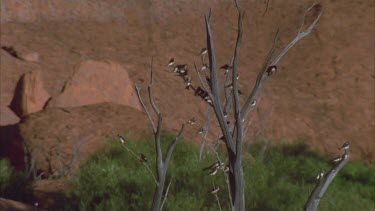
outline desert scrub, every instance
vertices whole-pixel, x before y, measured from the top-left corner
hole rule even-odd
[[[309,149],[300,139],[293,144],[279,144],[270,146],[262,153],[263,142],[259,141],[249,147],[254,158],[250,158],[249,153],[245,153],[244,162],[244,168],[246,184],[245,190],[248,197],[245,210],[301,210],[315,183],[315,176],[321,168],[324,172],[330,168],[329,159]],[[152,201],[154,186],[154,180],[145,167],[118,143],[112,139],[113,144],[83,164],[72,181],[74,190],[66,196],[56,206],[63,210],[148,210]],[[171,161],[167,177],[167,181],[173,178],[167,199],[162,210],[219,210],[215,197],[209,193],[213,183],[220,188],[218,195],[221,204],[222,210],[230,210],[227,187],[221,171],[212,177],[203,169],[216,161],[216,155],[209,151],[203,154],[202,160],[198,162],[199,147],[184,140],[180,140]],[[375,184],[375,169],[364,165],[359,162],[351,161],[347,165],[332,183],[322,199],[318,210],[372,210],[374,206],[375,191],[373,188]],[[127,140],[126,145],[136,153],[142,153],[146,155],[151,169],[155,169],[153,160],[154,148],[152,139],[132,141]],[[161,141],[164,151],[174,135],[163,135]],[[226,153],[219,149],[218,153],[223,156]],[[227,162],[225,157],[221,157],[222,161]]]
[[[7,159],[1,159],[0,162],[0,197],[8,199],[16,200],[31,203],[33,203],[32,182],[32,179],[29,179],[27,173],[15,171],[10,164]]]

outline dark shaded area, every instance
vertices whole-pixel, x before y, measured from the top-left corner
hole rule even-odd
[[[17,116],[21,118],[23,117],[22,108],[22,97],[23,81],[25,77],[25,75],[22,75],[22,76],[17,83],[14,93],[13,99],[12,100],[9,106],[9,107]]]
[[[25,164],[23,159],[24,157],[24,153],[22,140],[20,136],[18,134],[18,128],[17,124],[12,125],[0,126],[0,159],[5,159],[9,160],[12,166],[17,170],[24,170],[25,168]]]
[[[16,50],[11,46],[7,47],[9,46],[2,46],[1,49],[2,49],[8,53],[12,56],[16,58],[21,59],[18,54]]]

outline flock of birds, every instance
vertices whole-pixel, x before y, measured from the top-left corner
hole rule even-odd
[[[188,65],[186,64],[179,64],[175,65],[175,59],[172,57],[168,63],[167,67],[173,67],[173,72],[178,74],[177,76],[181,76],[186,84],[186,89],[192,89],[194,92],[194,94],[200,97],[205,101],[210,104],[212,104],[212,100],[210,98],[208,94],[204,89],[199,86],[196,89],[192,84],[192,78],[189,74]],[[229,167],[222,162],[218,160],[216,161],[210,166],[203,170],[209,170],[208,175],[212,176],[217,174],[220,170],[221,171],[226,174],[229,173]],[[345,153],[333,159],[332,162],[338,162],[344,159],[348,156],[347,151],[349,148],[349,142],[345,142],[338,150],[345,150]],[[209,69],[209,65],[207,65],[204,61],[205,56],[208,52],[207,48],[203,48],[200,54],[202,61],[202,66],[198,72],[198,74],[205,71]],[[277,72],[277,66],[272,65],[267,68],[266,72],[267,76],[271,76],[273,74]],[[233,69],[231,65],[226,64],[219,68],[224,70],[224,75],[227,75]],[[139,153],[138,159],[142,162],[148,162],[147,157],[143,153]],[[214,186],[208,193],[215,194],[218,192],[220,188]],[[125,144],[125,139],[121,135],[117,135],[118,140],[121,144]],[[317,180],[321,180],[324,176],[324,172],[320,171],[316,177]],[[195,118],[192,118],[186,122],[189,124],[194,125],[196,122]],[[206,76],[207,85],[211,85],[210,77]],[[201,134],[204,132],[204,128],[200,128],[197,133]],[[231,88],[234,86],[231,84],[225,86],[225,88]],[[219,139],[225,141],[224,135]],[[256,102],[254,99],[252,106],[255,106]],[[242,93],[239,89],[239,95],[242,95]],[[237,75],[237,80],[239,79],[239,75]]]

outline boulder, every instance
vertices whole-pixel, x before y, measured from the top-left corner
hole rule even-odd
[[[72,174],[78,166],[79,162],[84,160],[100,150],[109,143],[116,134],[121,134],[125,135],[134,134],[143,135],[151,132],[149,123],[145,114],[131,107],[112,103],[97,104],[78,107],[62,108],[47,108],[40,112],[29,115],[18,124],[18,135],[20,140],[18,142],[23,144],[27,150],[28,160],[35,162],[35,171],[44,178],[52,176],[68,176]]]
[[[124,105],[130,106],[138,110],[142,110],[136,95],[133,84],[128,75],[127,71],[118,63],[110,61],[97,61],[89,60],[81,63],[66,82],[62,92],[60,95],[53,99],[48,103],[47,107],[73,107],[107,102],[111,102]]]
[[[10,107],[19,117],[23,117],[31,113],[37,112],[43,109],[43,108],[50,97],[49,93],[44,89],[42,80],[41,75],[39,71],[31,71],[22,75],[16,87],[12,101]]]

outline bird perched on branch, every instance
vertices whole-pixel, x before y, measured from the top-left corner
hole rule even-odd
[[[323,178],[324,174],[323,170],[322,172],[321,170],[316,177],[317,180],[319,180]]]
[[[215,187],[217,188],[213,188],[210,192],[211,194],[215,194],[219,191],[219,187]]]
[[[221,68],[220,66],[220,69],[224,69],[225,71],[225,76],[231,69],[232,71],[232,66],[231,66],[227,64],[225,66],[224,64]]]
[[[168,67],[173,65],[175,60],[173,59],[175,58],[171,58],[168,64]]]
[[[333,162],[338,162],[342,160],[342,156],[338,156],[331,161]]]
[[[213,168],[209,174],[210,175],[212,176],[216,174],[218,170],[218,168],[215,168],[214,170]]]
[[[202,55],[206,54],[208,50],[206,49],[208,48],[203,48],[201,51],[200,55]]]
[[[142,153],[141,153],[139,158],[141,158],[139,159],[143,162],[147,162],[147,157]]]
[[[195,118],[191,118],[188,122],[189,124],[194,125],[196,121],[195,122]]]
[[[255,106],[256,104],[256,100],[254,100],[251,104],[251,106]]]
[[[117,138],[120,143],[123,144],[125,143],[125,138],[120,135],[117,135]]]
[[[198,131],[198,134],[202,134],[204,132],[204,128],[200,128]]]
[[[343,150],[341,149],[345,150],[349,149],[349,144],[350,146],[349,142],[347,142],[343,144],[339,149],[339,150]]]
[[[200,70],[200,72],[208,69],[208,65],[206,64],[204,64]]]
[[[268,76],[273,75],[271,74],[276,73],[277,69],[277,66],[275,65],[271,65],[273,66],[269,66],[266,71]]]

